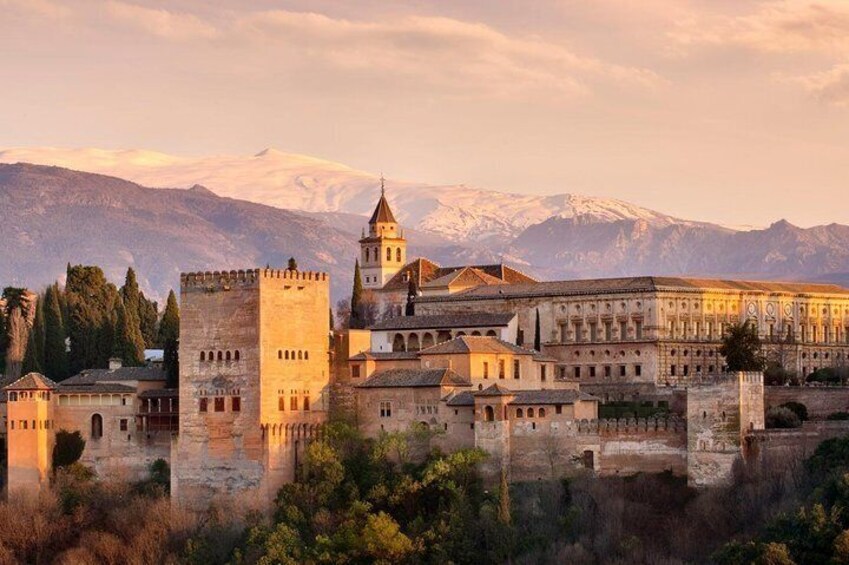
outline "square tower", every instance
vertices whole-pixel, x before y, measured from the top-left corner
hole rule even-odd
[[[52,462],[52,454],[55,441],[54,422],[54,401],[52,397],[57,385],[52,380],[38,373],[29,373],[6,387],[7,401],[7,452],[8,490],[36,493],[48,485]]]
[[[381,196],[369,222],[369,232],[367,237],[364,233],[359,242],[361,247],[361,268],[363,288],[368,289],[381,289],[406,263],[406,241],[386,199],[384,187],[384,179],[381,177]]]
[[[279,486],[292,479],[305,445],[326,419],[329,378],[329,279],[326,274],[293,270],[258,270],[181,274],[180,393],[180,430],[172,455],[172,494],[177,501],[189,507],[203,506],[213,495],[251,494],[259,504],[274,497]]]

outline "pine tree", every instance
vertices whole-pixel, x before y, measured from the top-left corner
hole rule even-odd
[[[351,301],[350,329],[361,329],[365,327],[365,321],[363,320],[362,301],[363,288],[359,263],[357,259],[355,263],[354,277]]]
[[[30,329],[21,372],[22,376],[31,372],[44,373],[44,354],[45,332],[44,299],[41,295],[37,300],[35,307],[35,315],[32,328]]]
[[[541,351],[541,334],[540,315],[538,307],[536,310],[535,328],[534,345],[534,349],[537,351]]]
[[[180,322],[179,309],[175,293],[170,291],[166,302],[166,306],[160,323],[158,335],[158,344],[163,348],[168,340],[173,340],[175,341],[179,339],[179,326]]]
[[[113,355],[122,359],[124,366],[139,366],[143,364],[144,360],[144,343],[139,329],[135,324],[135,318],[130,310],[119,300],[117,304],[117,319],[115,329],[115,343],[113,351]]]
[[[60,298],[62,293],[57,284],[48,287],[44,300],[45,340],[44,353],[44,375],[58,382],[68,377],[67,337]]]
[[[763,369],[765,363],[761,348],[761,342],[757,332],[757,328],[755,324],[745,321],[746,322],[731,325],[727,328],[726,333],[722,340],[722,345],[719,350],[720,354],[724,357],[729,371],[759,371]]]
[[[145,343],[145,348],[154,348],[157,342],[158,302],[148,300],[143,293],[139,292],[139,308],[138,313],[140,329]]]

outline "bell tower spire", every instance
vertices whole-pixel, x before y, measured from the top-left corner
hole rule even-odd
[[[368,237],[364,235],[360,240],[361,252],[360,262],[363,281],[363,287],[367,289],[380,289],[406,264],[406,241],[386,198],[386,179],[381,172],[380,181],[380,196],[376,207],[369,221]]]

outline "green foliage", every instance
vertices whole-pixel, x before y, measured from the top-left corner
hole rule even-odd
[[[4,308],[0,308],[0,374],[4,374],[5,370],[6,353],[8,346],[8,342],[7,316]]]
[[[538,307],[536,310],[535,324],[534,345],[534,349],[537,351],[541,351],[541,336],[540,315]]]
[[[783,386],[789,384],[793,386],[797,386],[800,384],[798,376],[795,371],[786,369],[778,363],[772,362],[766,364],[764,371],[764,378],[765,384],[772,386]]]
[[[44,299],[45,340],[44,345],[44,374],[55,381],[61,381],[69,376],[68,372],[67,335],[65,327],[64,315],[60,299],[63,294],[56,283],[47,288]]]
[[[180,317],[178,304],[175,293],[172,289],[167,298],[166,305],[159,327],[158,340],[159,345],[164,347],[168,340],[173,340],[176,342],[179,338]]]
[[[298,270],[298,266],[297,262],[294,257],[290,257],[288,261],[287,268],[287,270],[292,271],[296,271]]]
[[[365,323],[363,312],[363,305],[362,301],[363,295],[363,287],[360,268],[358,259],[355,264],[352,293],[350,307],[351,311],[349,325],[350,329],[364,329]]]
[[[70,466],[77,462],[83,453],[86,443],[79,431],[69,432],[61,428],[56,434],[53,452],[53,465],[54,469]]]
[[[766,414],[765,423],[767,428],[796,428],[801,426],[801,421],[797,414],[792,410],[784,406],[770,408]]]
[[[31,372],[44,373],[45,353],[45,329],[44,297],[40,296],[37,300],[35,308],[35,315],[32,328],[30,329],[21,373],[23,375]]]
[[[722,340],[722,344],[719,351],[724,358],[730,371],[759,371],[763,369],[765,364],[761,348],[761,342],[755,325],[747,321],[741,324],[733,324],[728,327]]]
[[[125,306],[123,302],[118,301],[116,306],[117,318],[115,332],[115,344],[113,350],[113,355],[122,359],[124,366],[141,366],[144,362],[144,341],[138,325],[138,319],[129,308]]]
[[[840,411],[829,414],[826,418],[827,420],[832,421],[842,421],[849,420],[849,412],[843,411]]]
[[[139,303],[138,308],[139,326],[144,340],[145,348],[156,348],[157,342],[158,304],[154,301],[148,300],[142,292],[139,292]]]
[[[120,298],[116,288],[106,280],[100,267],[78,265],[69,268],[66,289],[67,311],[67,329],[71,344],[69,358],[70,372],[75,374],[84,369],[91,368],[105,368],[113,351],[115,343],[115,311]]]
[[[846,371],[834,368],[823,368],[809,374],[806,378],[806,382],[815,382],[834,385],[842,384],[846,379]]]
[[[788,401],[780,406],[791,410],[797,416],[800,421],[806,421],[809,419],[808,415],[808,411],[806,405],[802,403],[794,401]]]

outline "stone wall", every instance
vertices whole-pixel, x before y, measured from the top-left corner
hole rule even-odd
[[[836,412],[849,412],[849,387],[797,387],[769,386],[765,389],[765,409],[793,401],[803,403],[807,407],[809,419],[824,419],[829,415]]]

